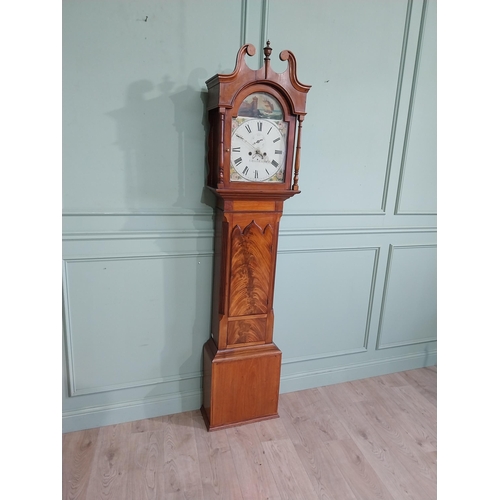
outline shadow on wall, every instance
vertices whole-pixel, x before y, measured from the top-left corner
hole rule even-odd
[[[125,106],[109,113],[116,123],[116,143],[123,153],[123,166],[127,208],[132,212],[177,212],[186,215],[181,224],[181,229],[196,232],[207,228],[207,216],[196,214],[205,199],[207,117],[206,110],[207,93],[203,90],[207,72],[200,67],[189,74],[187,85],[179,86],[166,75],[158,86],[146,79],[133,82],[127,89]],[[161,259],[160,276],[146,277],[153,282],[158,279],[162,281],[163,297],[157,297],[157,320],[151,324],[161,325],[161,330],[147,332],[157,349],[150,356],[154,369],[164,381],[152,385],[144,402],[164,399],[165,394],[197,393],[201,384],[199,377],[202,367],[202,347],[209,335],[212,259],[202,241],[196,239],[195,247],[185,248],[186,240],[178,236],[155,239],[156,253],[150,257]],[[128,216],[123,231],[145,230],[145,218]],[[128,341],[136,343],[135,349],[141,349],[145,332],[133,331],[127,334]],[[160,230],[172,230],[170,217],[162,217]],[[122,307],[139,307],[130,302]],[[143,311],[135,311],[142,317]],[[140,260],[150,258],[144,255]],[[130,363],[138,362],[130,358]],[[144,331],[149,327],[145,323]]]
[[[156,209],[167,210],[172,207],[191,209],[199,208],[206,172],[206,153],[205,149],[207,124],[206,113],[206,91],[202,90],[207,73],[204,68],[197,68],[189,75],[187,85],[179,86],[166,75],[161,83],[157,85],[148,80],[140,80],[130,84],[126,92],[125,107],[107,113],[116,122],[116,144],[123,153],[123,166],[126,197],[125,204],[130,210],[147,210]],[[147,98],[151,94],[157,97]]]

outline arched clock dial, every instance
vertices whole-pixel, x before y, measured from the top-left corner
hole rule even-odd
[[[271,120],[256,118],[247,119],[239,117],[234,122],[231,140],[231,166],[234,170],[231,180],[236,181],[267,182],[283,182],[283,170],[286,152],[286,123],[280,120]]]

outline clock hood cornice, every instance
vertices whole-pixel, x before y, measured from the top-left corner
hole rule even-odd
[[[209,91],[208,109],[218,108],[232,108],[235,97],[241,91],[250,84],[262,83],[276,87],[284,93],[288,100],[295,115],[305,115],[306,94],[312,86],[303,84],[298,79],[296,69],[296,58],[290,50],[283,50],[279,56],[282,61],[288,61],[287,69],[282,73],[276,73],[270,66],[270,55],[272,51],[269,40],[264,50],[264,64],[259,70],[253,70],[246,65],[245,55],[253,56],[257,52],[253,44],[246,44],[241,47],[237,54],[235,68],[231,74],[216,74],[205,82]]]

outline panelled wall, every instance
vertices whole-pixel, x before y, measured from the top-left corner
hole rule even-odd
[[[63,431],[69,431],[200,408],[201,400],[202,345],[209,336],[213,249],[212,201],[204,190],[206,141],[205,80],[217,72],[232,72],[238,47],[249,41],[260,51],[267,37],[271,40],[273,69],[281,72],[287,66],[277,56],[285,48],[295,53],[300,81],[311,85],[303,131],[301,194],[287,201],[281,225],[275,293],[275,342],[283,353],[281,392],[286,392],[428,365],[436,362],[436,0],[286,0],[119,0],[63,0]],[[254,69],[262,64],[258,54],[246,62]]]

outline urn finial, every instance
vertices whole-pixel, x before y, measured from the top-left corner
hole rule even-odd
[[[266,44],[266,46],[263,50],[265,55],[265,60],[269,60],[271,55],[272,49],[270,46],[270,41],[268,40]]]

